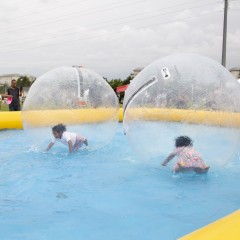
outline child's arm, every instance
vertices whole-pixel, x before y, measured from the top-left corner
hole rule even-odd
[[[73,149],[72,141],[70,139],[68,142],[69,149],[69,153],[72,153]]]
[[[46,151],[49,151],[54,144],[52,141],[51,144],[50,142],[47,148]]]
[[[162,164],[162,166],[167,166],[167,163],[175,157],[177,155],[175,153],[171,153],[164,161]]]

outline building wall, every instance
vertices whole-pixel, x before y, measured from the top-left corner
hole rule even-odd
[[[4,85],[3,84],[11,85],[11,83],[12,79],[16,79],[16,80],[21,76],[17,74],[15,75],[4,75],[0,76],[0,84]]]
[[[144,68],[137,68],[133,70],[131,74],[131,77],[132,79],[138,75],[143,69]]]
[[[234,75],[236,79],[240,79],[240,69],[238,70],[231,70],[230,72]]]
[[[22,76],[19,74],[7,74],[9,75],[5,74],[7,75],[0,75],[0,85],[8,84],[6,85],[10,86],[11,84],[12,79],[18,80],[17,79]],[[32,83],[35,79],[36,81],[36,77],[31,75],[26,75]]]

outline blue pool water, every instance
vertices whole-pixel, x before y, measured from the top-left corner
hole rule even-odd
[[[121,123],[119,125],[115,137],[109,145],[99,151],[84,150],[71,156],[67,155],[67,149],[61,146],[56,147],[49,153],[42,152],[30,147],[25,131],[0,131],[0,240],[59,240],[63,239],[74,240],[82,239],[95,240],[118,240],[126,239],[151,240],[160,239],[169,240],[176,239],[184,235],[224,216],[240,208],[240,193],[239,189],[240,181],[240,166],[238,156],[234,157],[230,163],[220,170],[211,169],[208,175],[195,175],[173,176],[170,167],[164,168],[160,167],[161,159],[148,162],[139,161],[132,151],[123,132]]]

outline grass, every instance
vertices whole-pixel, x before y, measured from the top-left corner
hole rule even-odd
[[[7,104],[1,104],[0,102],[0,111],[9,111],[9,108]]]
[[[1,104],[0,102],[0,112],[7,111],[9,111],[9,105],[5,104],[7,103],[3,103]],[[22,108],[22,103],[21,105],[21,110]]]

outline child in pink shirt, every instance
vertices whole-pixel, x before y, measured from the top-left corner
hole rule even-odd
[[[173,169],[175,173],[181,172],[194,171],[197,173],[205,173],[208,171],[209,167],[204,162],[202,158],[198,152],[193,148],[193,144],[191,138],[190,138],[186,136],[181,136],[175,139],[175,146],[176,148],[165,160],[162,164],[162,166],[167,166],[167,163],[171,160],[176,156],[178,156],[178,160]]]

